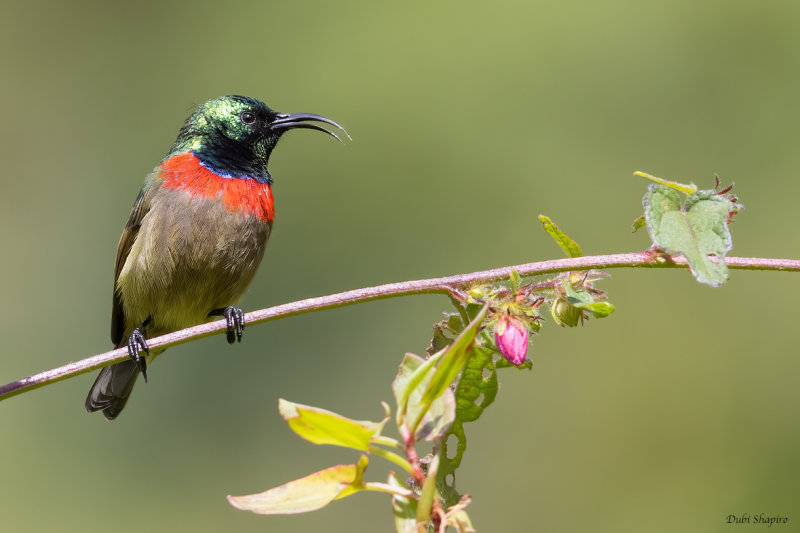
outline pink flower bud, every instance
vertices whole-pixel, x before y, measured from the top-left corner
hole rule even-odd
[[[528,347],[528,330],[516,319],[504,315],[498,322],[495,331],[495,342],[502,356],[513,365],[520,365],[525,361]]]

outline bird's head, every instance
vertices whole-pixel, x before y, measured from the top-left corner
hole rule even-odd
[[[245,176],[258,179],[268,179],[267,164],[271,153],[282,134],[290,129],[303,128],[321,131],[341,140],[336,134],[312,122],[320,122],[332,125],[340,130],[349,138],[347,132],[337,123],[323,116],[306,113],[278,113],[256,99],[235,95],[226,95],[205,102],[187,119],[167,157],[191,151],[207,166],[217,173],[236,177]]]

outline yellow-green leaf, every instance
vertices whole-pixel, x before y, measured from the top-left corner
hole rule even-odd
[[[350,465],[338,465],[314,473],[261,493],[241,496],[227,496],[228,500],[232,506],[259,514],[296,514],[316,510],[324,507],[333,500],[347,496],[362,489],[362,477],[367,464],[367,456],[362,456],[358,463]]]
[[[698,188],[695,184],[691,183],[687,185],[677,182],[666,180],[637,170],[634,175],[639,177],[643,177],[688,195],[697,192]]]
[[[631,232],[633,233],[637,232],[641,228],[646,226],[646,222],[645,217],[644,215],[639,215],[641,216],[637,217],[632,224]]]
[[[539,215],[539,219],[542,223],[545,229],[561,248],[568,257],[580,257],[584,255],[579,245],[559,228],[550,218],[544,215]]]
[[[304,439],[316,444],[329,444],[353,448],[363,451],[367,451],[371,440],[381,429],[381,424],[375,422],[353,420],[323,409],[299,404],[279,399],[279,411],[292,430]]]

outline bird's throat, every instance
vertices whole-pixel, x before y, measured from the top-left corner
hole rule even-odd
[[[194,153],[188,152],[170,157],[161,163],[158,173],[165,187],[185,191],[195,196],[210,199],[219,199],[229,211],[239,211],[246,215],[254,216],[271,224],[274,219],[274,203],[269,182],[265,182],[244,176],[240,177],[223,176],[207,168]]]

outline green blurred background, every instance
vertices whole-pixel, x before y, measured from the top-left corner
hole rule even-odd
[[[242,305],[247,310],[384,282],[458,273],[561,256],[535,219],[540,212],[551,216],[591,254],[641,250],[649,246],[645,233],[629,233],[647,183],[630,175],[636,170],[711,187],[714,173],[736,184],[746,209],[736,218],[733,255],[800,257],[797,214],[800,127],[800,3],[680,0],[587,2],[380,2],[4,3],[0,9],[0,206],[2,383],[107,350],[113,263],[118,238],[144,176],[161,159],[193,105],[227,92],[259,97],[278,110],[323,113],[346,126],[355,140],[343,146],[311,131],[287,134],[271,160],[278,217],[263,265]],[[575,330],[556,329],[550,320],[532,345],[533,372],[504,371],[498,401],[468,430],[469,446],[457,485],[475,498],[469,512],[480,531],[728,531],[727,514],[762,513],[789,516],[788,531],[800,521],[800,352],[796,338],[800,277],[784,273],[735,272],[721,290],[700,286],[684,271],[617,270],[603,285],[618,309],[612,317]],[[377,302],[250,327],[241,346],[229,347],[221,335],[170,350],[152,369],[150,384],[139,384],[124,415],[113,423],[84,412],[82,403],[94,376],[86,375],[2,402],[0,413],[0,521],[3,531],[330,531],[391,531],[390,507],[385,495],[359,494],[316,513],[293,517],[262,517],[231,509],[224,495],[256,492],[335,463],[352,461],[356,453],[306,444],[291,433],[276,413],[279,396],[360,418],[378,418],[402,353],[424,351],[434,322],[449,305],[444,297],[427,296]],[[387,472],[377,459],[368,473],[378,479]]]

